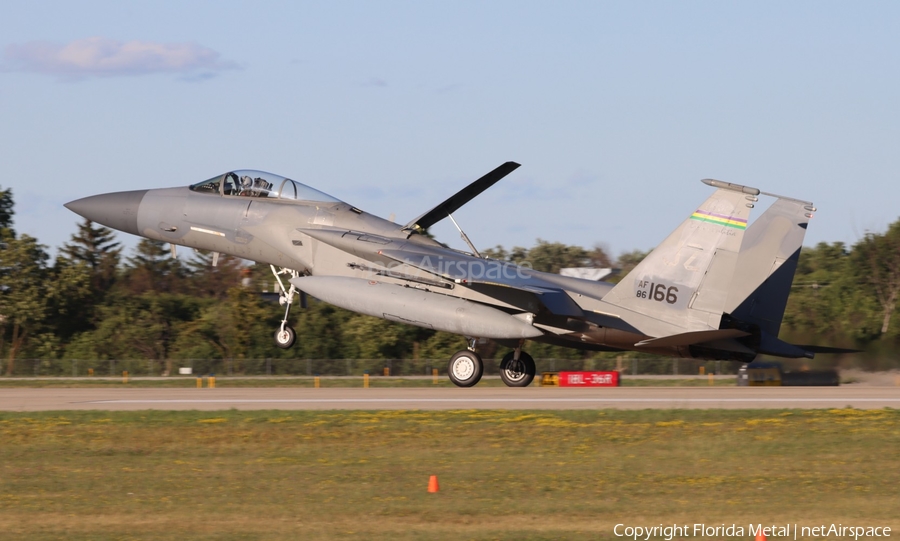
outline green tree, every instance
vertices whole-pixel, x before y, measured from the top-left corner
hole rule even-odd
[[[53,336],[52,342],[59,344],[66,343],[74,334],[92,329],[95,319],[94,314],[100,293],[95,292],[92,285],[92,272],[85,262],[61,264],[58,259],[56,265],[48,271],[48,279],[53,286],[48,292],[48,313],[46,321],[46,333]],[[41,339],[45,345],[42,350],[32,352],[42,357],[48,356],[50,341],[45,337]]]
[[[429,337],[422,341],[419,350],[419,357],[423,359],[448,359],[457,352],[465,348],[466,344],[464,338],[457,335],[440,331],[434,333]],[[479,353],[485,353],[479,347]]]
[[[222,254],[218,257],[217,265],[213,267],[213,257],[212,252],[202,251],[196,251],[193,257],[189,259],[186,266],[189,273],[192,292],[198,296],[224,299],[228,294],[229,289],[241,285],[243,271],[251,272],[243,264],[243,260]]]
[[[60,251],[61,257],[72,262],[83,262],[90,268],[92,292],[96,295],[101,295],[108,291],[114,283],[122,249],[121,244],[115,241],[115,234],[113,230],[85,219],[78,227],[78,231],[72,235],[71,241],[63,245]]]
[[[297,358],[316,359],[332,359],[349,358],[351,352],[355,349],[355,345],[345,337],[348,322],[354,316],[352,312],[338,308],[310,297],[307,309],[291,311],[295,321],[293,325],[297,333],[297,339],[292,352]],[[268,335],[270,339],[275,330],[274,326]],[[277,319],[281,320],[279,312]]]
[[[14,203],[12,189],[8,188],[4,190],[0,188],[0,230],[8,230],[8,233],[12,236],[16,236],[12,228],[14,213]]]
[[[186,274],[185,267],[179,259],[172,257],[167,243],[149,239],[142,239],[135,248],[135,255],[128,258],[125,273],[125,279],[128,290],[135,294],[142,294],[149,291],[172,293],[185,291],[185,280]]]
[[[859,282],[868,284],[878,303],[881,314],[881,322],[880,333],[883,338],[887,338],[892,316],[900,299],[900,219],[888,228],[887,232],[883,234],[868,233],[861,241],[854,246],[853,261]]]
[[[66,340],[75,334],[89,330],[93,327],[96,317],[96,309],[113,286],[117,278],[121,247],[115,240],[114,232],[110,229],[96,224],[85,219],[78,227],[78,231],[72,235],[71,241],[62,246],[53,268],[53,274],[62,277],[73,274],[86,273],[88,281],[88,289],[82,294],[73,294],[58,300],[51,313],[50,324],[58,337]]]
[[[366,315],[354,314],[347,323],[343,334],[348,343],[353,345],[352,349],[348,348],[348,352],[351,356],[362,359],[371,359],[406,358],[410,356],[410,348],[415,339],[417,328]]]
[[[52,317],[71,317],[75,315],[72,308],[87,295],[85,267],[78,265],[64,269],[48,269],[46,248],[27,234],[17,238],[12,226],[14,210],[11,190],[0,190],[0,353],[2,353],[8,335],[9,343],[7,352],[8,360],[6,370],[7,374],[13,373],[17,356],[28,346],[30,340],[37,338],[38,344],[32,351],[42,355],[51,355],[58,349],[60,341],[54,332]]]
[[[175,346],[178,357],[191,356],[199,351],[197,343],[208,345],[217,353],[216,357],[226,359],[245,359],[257,356],[265,356],[275,327],[269,324],[270,313],[256,292],[242,287],[229,288],[225,299],[207,303],[196,318],[186,323]]]
[[[66,356],[71,357],[92,353],[99,359],[146,359],[163,360],[169,358],[184,326],[198,317],[201,307],[200,300],[186,295],[152,292],[136,295],[122,291],[108,296],[107,302],[98,309],[98,324],[95,330],[80,335],[72,342],[77,348],[67,349]]]
[[[783,327],[797,340],[825,340],[829,343],[852,341],[866,342],[877,336],[877,319],[872,298],[866,294],[855,274],[852,252],[841,242],[831,244],[821,243],[812,248],[804,248],[801,254],[784,316]]]
[[[589,263],[588,251],[579,246],[572,246],[557,242],[549,242],[537,238],[537,245],[528,250],[526,259],[535,270],[552,273],[559,273],[561,268],[576,267],[586,267]]]
[[[595,244],[594,248],[587,253],[588,261],[589,259],[589,266],[597,268],[613,268],[613,262],[607,253],[605,248],[599,244]]]
[[[45,248],[32,237],[23,234],[20,238],[13,237],[9,229],[4,229],[0,235],[0,283],[2,287],[0,294],[0,316],[2,320],[4,338],[9,333],[8,361],[6,370],[7,376],[13,373],[16,356],[32,334],[39,330],[48,314],[48,296],[52,289],[48,280],[47,255]]]
[[[623,276],[630,272],[650,253],[639,250],[632,250],[634,251],[622,253],[618,258],[616,262],[616,267],[621,269],[621,275]]]
[[[590,266],[596,262],[609,262],[602,248],[596,247],[590,252],[579,246],[569,245],[557,242],[549,242],[538,238],[537,243],[533,248],[514,247],[509,251],[500,246],[483,251],[486,257],[503,261],[507,261],[521,265],[527,265],[538,271],[553,273],[558,273],[561,268]]]

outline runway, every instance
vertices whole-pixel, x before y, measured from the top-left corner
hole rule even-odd
[[[222,410],[229,409],[252,410],[270,409],[287,410],[394,410],[527,409],[780,409],[788,408],[813,409],[853,407],[859,409],[900,408],[900,387],[833,387],[667,388],[625,388],[581,389],[532,387],[523,389],[491,388],[454,389],[450,388],[325,388],[317,389],[285,388],[179,389],[27,388],[0,389],[0,411],[111,410]]]

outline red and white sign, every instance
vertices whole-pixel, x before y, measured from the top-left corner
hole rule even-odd
[[[577,372],[559,372],[559,387],[616,387],[620,385],[619,373],[615,371],[581,371]]]

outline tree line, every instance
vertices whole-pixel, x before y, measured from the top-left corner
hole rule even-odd
[[[408,326],[350,312],[311,299],[307,308],[292,310],[292,323],[299,337],[292,350],[278,350],[271,338],[283,315],[269,267],[223,256],[213,268],[211,254],[193,251],[188,258],[172,258],[167,244],[143,238],[127,257],[113,230],[84,220],[53,259],[37,238],[15,232],[13,191],[0,189],[0,358],[6,361],[1,373],[12,374],[17,359],[232,359],[287,358],[310,359],[445,359],[464,346],[462,337]],[[882,233],[869,232],[852,247],[841,243],[822,243],[802,251],[782,330],[782,337],[797,343],[824,344],[865,349],[864,362],[877,367],[900,366],[895,359],[900,342],[900,327],[894,314],[900,295],[900,219]],[[646,255],[636,250],[613,259],[599,246],[590,249],[537,239],[535,246],[485,249],[486,256],[512,262],[526,262],[539,271],[556,272],[565,267],[618,267],[622,277]],[[606,355],[531,343],[528,350],[537,358],[579,359]],[[486,359],[504,354],[491,342],[480,349]]]

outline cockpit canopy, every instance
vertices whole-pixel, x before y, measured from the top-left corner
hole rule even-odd
[[[333,203],[337,203],[341,201],[313,188],[278,175],[254,170],[237,170],[220,175],[206,181],[189,186],[191,190],[197,192],[232,196]]]

